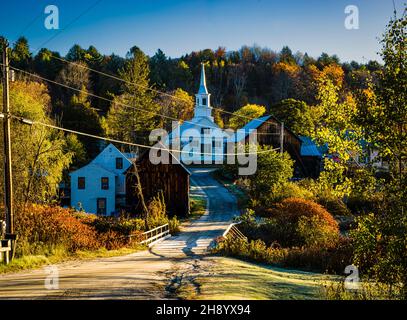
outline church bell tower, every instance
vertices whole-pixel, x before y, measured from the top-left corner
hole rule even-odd
[[[206,81],[204,64],[202,62],[201,65],[201,71],[200,86],[197,94],[195,95],[196,97],[194,116],[196,118],[200,117],[204,117],[209,119],[214,122],[214,118],[212,116],[212,108],[210,105],[210,95],[208,92],[206,85]]]

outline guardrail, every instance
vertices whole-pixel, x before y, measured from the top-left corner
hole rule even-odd
[[[167,224],[160,226],[150,230],[143,233],[143,235],[145,239],[139,243],[143,244],[148,244],[146,245],[151,246],[155,243],[160,240],[160,241],[171,236],[170,233],[169,226],[170,225]]]
[[[237,222],[239,223],[234,223],[230,224],[226,230],[223,234],[223,237],[227,239],[228,238],[236,239],[247,240],[247,238],[236,226],[242,222]]]
[[[11,245],[11,240],[0,240],[0,262],[5,262],[5,264],[8,264],[10,261]]]

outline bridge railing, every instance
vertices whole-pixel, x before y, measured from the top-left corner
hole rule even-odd
[[[223,237],[227,239],[236,239],[247,240],[247,237],[238,229],[237,225],[238,225],[242,222],[236,222],[238,223],[234,223],[230,224],[223,234]]]
[[[144,244],[146,244],[150,246],[154,244],[156,241],[161,240],[165,238],[172,236],[170,235],[169,224],[165,224],[163,225],[147,231],[143,233],[144,240],[143,240],[139,243]]]

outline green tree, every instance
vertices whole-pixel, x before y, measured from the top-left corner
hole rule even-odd
[[[32,56],[29,50],[28,40],[24,37],[20,37],[16,42],[13,47],[11,51],[10,59],[14,66],[20,69],[27,70],[27,68],[28,70],[32,60]]]
[[[406,208],[407,198],[406,158],[407,154],[407,70],[406,29],[407,23],[406,10],[400,18],[394,17],[388,25],[382,40],[382,57],[385,64],[377,84],[371,85],[371,89],[364,91],[359,100],[359,118],[365,130],[365,134],[377,150],[382,158],[388,161],[390,168],[390,178],[385,185],[385,192],[380,208],[375,212],[358,220],[358,227],[353,233],[355,252],[355,264],[359,266],[364,274],[388,285],[390,293],[396,293],[398,298],[407,299],[407,212]]]
[[[266,108],[263,106],[258,105],[254,104],[248,104],[233,113],[229,120],[229,128],[236,130],[237,129],[241,128],[246,124],[252,120],[250,119],[255,119],[260,117],[266,112]]]
[[[249,177],[250,183],[249,191],[251,199],[255,203],[266,206],[271,204],[269,201],[272,197],[272,193],[278,186],[283,185],[293,176],[293,166],[294,162],[286,151],[282,154],[278,151],[272,150],[272,147],[267,146],[259,147],[258,148],[259,153],[257,155],[257,169],[255,174]]]
[[[350,164],[354,161],[354,157],[361,152],[360,141],[362,137],[362,132],[360,127],[356,122],[357,107],[352,95],[348,94],[342,102],[339,96],[339,87],[334,85],[328,78],[324,77],[319,82],[317,99],[319,100],[319,104],[313,108],[314,112],[319,115],[317,125],[311,133],[311,137],[321,145],[328,147],[327,154],[324,159],[324,169],[319,178],[321,185],[328,189],[333,187],[334,195],[340,197],[351,194],[352,186],[352,180],[346,175],[346,171]]]
[[[305,102],[292,99],[286,99],[271,107],[271,113],[280,120],[284,122],[284,124],[297,134],[302,135],[309,135],[313,129],[315,124],[315,119],[316,115],[312,110]]]
[[[84,91],[77,95],[73,95],[68,105],[63,105],[62,110],[62,125],[66,128],[83,132],[95,135],[103,135],[103,130],[101,120],[95,109],[91,106],[84,88],[81,89]],[[98,141],[93,138],[81,136],[78,139],[84,146],[86,150],[87,159],[92,159],[98,154],[100,150]],[[76,162],[75,166],[82,162]],[[81,160],[80,157],[75,160]]]
[[[128,54],[124,68],[119,71],[119,75],[124,81],[122,89],[123,93],[119,96],[115,96],[111,107],[104,122],[104,126],[107,134],[111,137],[129,141],[137,141],[139,137],[145,137],[148,132],[157,127],[158,121],[156,114],[159,109],[154,100],[154,94],[149,88],[149,71],[148,57],[137,47],[133,47]]]
[[[14,195],[17,203],[38,202],[47,202],[51,201],[56,197],[58,185],[62,178],[64,170],[68,168],[74,154],[67,146],[65,138],[62,132],[38,125],[28,125],[13,121],[11,134]],[[17,82],[11,83],[10,90],[10,105],[13,114],[34,120],[49,124],[54,124],[49,115],[49,107],[50,99],[45,85],[34,82]],[[1,189],[3,189],[3,184],[4,178],[0,179]]]
[[[69,88],[61,87],[58,88],[60,95],[61,102],[65,104],[69,104],[70,100],[74,95],[78,95],[78,90],[83,90],[88,91],[91,87],[90,78],[90,74],[88,69],[86,63],[79,61],[74,64],[66,64],[59,73],[57,77],[56,81],[70,87],[74,88],[75,90]]]
[[[174,91],[169,92],[168,94],[160,94],[158,102],[161,107],[159,113],[169,117],[181,120],[188,120],[193,117],[194,107],[194,98],[185,91],[179,88]],[[165,118],[159,118],[161,128],[171,129],[172,120]]]

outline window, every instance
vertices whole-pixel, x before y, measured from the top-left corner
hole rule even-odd
[[[78,177],[78,184],[77,188],[82,190],[85,189],[85,177]]]
[[[201,128],[201,135],[210,134],[210,128]]]
[[[205,105],[207,104],[207,99],[205,98],[202,99],[202,104]]]
[[[123,169],[123,158],[119,157],[120,158],[116,158],[116,169]]]
[[[109,178],[107,177],[102,177],[101,180],[101,189],[104,190],[108,190],[109,188]]]
[[[106,202],[107,202],[106,198],[97,198],[97,214],[100,215],[106,215]]]

